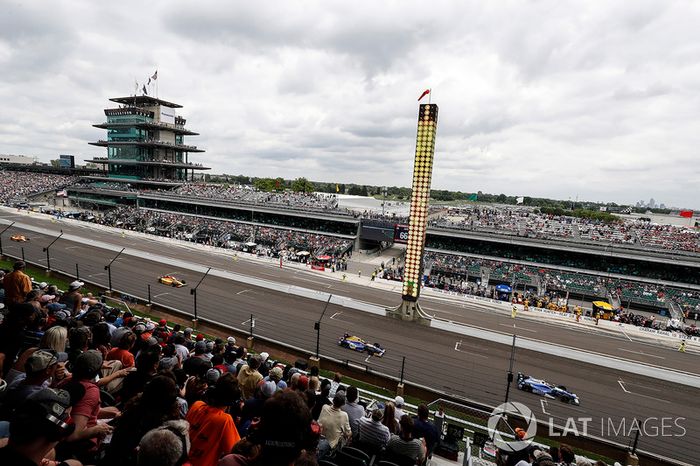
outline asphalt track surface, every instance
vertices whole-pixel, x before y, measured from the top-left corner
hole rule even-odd
[[[581,431],[587,423],[587,433],[626,445],[632,443],[634,419],[644,422],[638,448],[693,465],[700,464],[700,454],[695,445],[700,432],[700,390],[693,388],[533,351],[517,350],[515,370],[564,385],[579,396],[582,405],[576,407],[522,392],[512,387],[510,400],[524,403],[541,419],[563,427],[572,416],[569,426]],[[348,361],[397,378],[405,355],[405,379],[457,396],[495,406],[504,401],[506,376],[511,352],[508,346],[374,315],[331,303],[322,324],[320,355]],[[209,275],[198,288],[198,312],[200,317],[228,324],[237,329],[248,330],[251,313],[255,316],[255,335],[271,338],[315,352],[316,333],[313,326],[323,308],[323,302]],[[2,219],[65,233],[128,248],[129,252],[142,251],[284,284],[291,284],[385,306],[397,305],[400,299],[397,292],[327,278],[320,274],[241,259],[234,262],[229,254],[219,254],[157,240],[136,238],[111,231],[95,230],[91,225],[68,222],[53,223],[45,216],[0,212]],[[632,339],[627,335],[604,334],[591,329],[576,329],[569,326],[518,319],[514,325],[509,317],[462,304],[427,298],[422,298],[423,308],[439,317],[502,333],[514,333],[525,337],[620,357],[652,365],[698,374],[698,356],[691,354],[680,354],[670,348]],[[144,259],[137,255],[122,254],[112,266],[113,288],[144,297],[149,283],[153,302],[192,313],[192,297],[188,287],[178,289],[157,283],[157,276],[173,274],[191,284],[198,283],[201,273]],[[78,262],[81,277],[107,286],[107,274],[104,268],[116,252],[61,239],[50,248],[52,269],[73,273]],[[4,253],[19,256],[22,246],[27,260],[46,264],[46,253],[41,250],[54,239],[49,236],[13,227],[2,235]],[[379,342],[388,350],[382,359],[340,348],[336,341],[345,332],[358,335],[371,342]],[[32,240],[24,243],[9,241],[11,234],[24,234]]]

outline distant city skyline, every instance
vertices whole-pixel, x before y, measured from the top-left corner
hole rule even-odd
[[[91,125],[104,119],[102,110],[108,97],[133,94],[136,80],[141,88],[157,68],[159,97],[182,104],[188,127],[202,134],[187,141],[207,151],[195,160],[213,168],[212,172],[376,185],[410,186],[417,98],[428,87],[442,112],[436,140],[433,188],[530,196],[628,204],[651,198],[679,208],[700,209],[697,115],[700,106],[696,71],[700,58],[700,7],[689,1],[602,3],[548,1],[518,4],[433,2],[428,9],[423,2],[309,2],[302,8],[292,4],[232,4],[217,1],[204,4],[176,1],[103,3],[76,0],[52,2],[51,8],[38,1],[4,4],[0,25],[0,93],[4,110],[0,116],[0,153],[34,155],[47,162],[61,154],[75,154],[78,163],[105,153],[86,144],[105,135]]]

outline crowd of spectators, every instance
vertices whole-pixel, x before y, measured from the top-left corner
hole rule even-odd
[[[425,255],[424,259],[429,275],[425,285],[467,294],[485,295],[484,290],[479,288],[476,282],[487,281],[504,282],[514,286],[540,288],[544,291],[554,291],[567,292],[605,299],[610,295],[618,297],[621,303],[636,303],[658,308],[667,308],[670,301],[677,303],[686,314],[700,310],[700,292],[689,289],[685,290],[652,283],[611,278],[603,276],[545,268],[541,268],[503,261],[497,261],[474,257],[428,251]]]
[[[689,227],[681,227],[670,225],[658,225],[645,220],[625,220],[609,223],[591,219],[545,214],[527,207],[472,206],[466,207],[450,208],[430,221],[430,227],[478,231],[531,238],[635,245],[639,247],[656,248],[681,251],[700,252],[700,231]]]
[[[431,205],[429,226],[435,228],[458,229],[542,239],[630,245],[645,248],[692,252],[700,252],[700,231],[694,228],[655,224],[645,220],[621,220],[611,223],[597,220],[558,215],[545,214],[531,208],[507,206],[465,206],[446,208]],[[184,182],[174,190],[152,189],[138,189],[126,183],[93,182],[71,176],[13,171],[1,171],[0,179],[0,202],[4,203],[42,192],[61,189],[70,185],[98,190],[111,190],[150,193],[168,194],[214,200],[233,201],[238,203],[348,215],[379,222],[408,223],[409,218],[393,213],[383,214],[375,210],[355,211],[339,207],[337,196],[329,193],[269,192],[259,191],[249,186],[193,182]]]
[[[83,283],[75,281],[64,294],[53,285],[33,282],[24,272],[24,264],[20,262],[2,280],[5,307],[0,328],[0,465],[124,465],[173,466],[314,465],[321,458],[331,461],[357,451],[405,463],[421,464],[439,442],[439,434],[425,405],[419,406],[416,417],[405,413],[403,397],[398,396],[392,401],[360,400],[358,388],[344,383],[339,373],[332,380],[320,377],[317,369],[306,370],[272,360],[267,353],[251,354],[233,338],[209,338],[189,328],[169,324],[165,319],[154,321],[105,305],[101,300],[82,292]]]
[[[75,176],[46,174],[30,172],[25,172],[10,170],[0,170],[0,204],[6,204],[18,201],[26,201],[30,196],[50,191],[59,190],[64,188],[77,182],[79,178]]]
[[[308,210],[340,212],[337,198],[334,194],[320,193],[307,193],[287,191],[279,192],[262,192],[248,186],[221,184],[193,183],[185,183],[174,190],[173,194],[206,199],[225,200],[264,205],[275,206],[283,208],[292,208]]]
[[[327,255],[338,258],[351,251],[352,241],[332,236],[279,228],[264,227],[252,224],[213,220],[199,217],[124,207],[120,207],[103,213],[87,214],[81,219],[105,225],[214,246],[255,253],[271,257],[290,256],[293,251],[307,251],[316,256]]]

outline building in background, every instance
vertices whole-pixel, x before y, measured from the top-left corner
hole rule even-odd
[[[115,108],[104,109],[107,121],[92,126],[107,130],[107,138],[89,144],[107,148],[107,158],[94,158],[85,162],[99,164],[107,167],[106,174],[110,181],[138,182],[143,181],[180,182],[193,178],[195,171],[210,169],[190,161],[189,154],[205,151],[184,143],[184,137],[199,134],[185,128],[186,120],[177,114],[177,110],[183,106],[146,95],[121,97],[109,99],[119,105]]]
[[[33,165],[37,163],[37,158],[23,155],[0,154],[0,164],[17,165]]]

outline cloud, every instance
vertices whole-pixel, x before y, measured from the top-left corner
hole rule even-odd
[[[207,150],[191,158],[213,167],[212,173],[241,173],[257,176],[304,176],[317,180],[390,185],[409,184],[414,145],[418,94],[428,87],[440,109],[433,188],[626,202],[653,197],[668,204],[700,208],[700,192],[695,186],[700,168],[695,153],[700,143],[696,122],[700,99],[700,53],[699,10],[690,1],[585,3],[553,0],[519,3],[434,1],[344,2],[245,3],[168,1],[103,3],[80,0],[52,2],[50,9],[42,1],[5,2],[0,20],[0,96],[0,152],[36,155],[46,161],[62,153],[75,153],[81,161],[105,152],[86,143],[104,137],[104,131],[90,126],[105,119],[102,109],[111,106],[107,98],[132,94],[135,79],[141,83],[158,68],[158,95],[181,104],[190,128],[202,134],[186,140]]]

